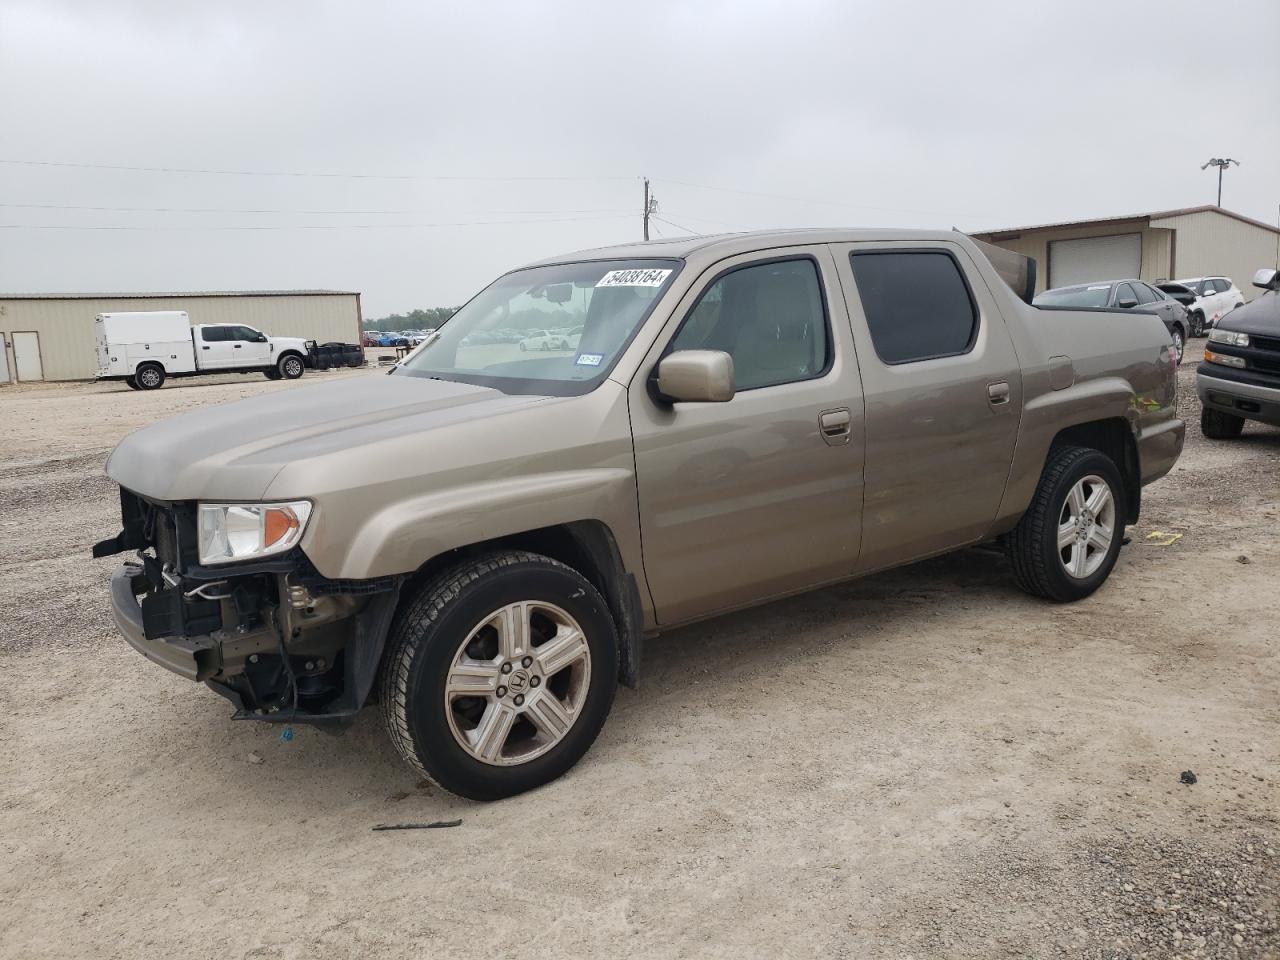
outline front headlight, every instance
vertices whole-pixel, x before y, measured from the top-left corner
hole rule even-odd
[[[1219,329],[1215,327],[1209,333],[1208,340],[1241,347],[1245,347],[1249,346],[1249,338],[1246,333]]]
[[[264,557],[286,552],[298,543],[304,531],[312,509],[309,500],[282,503],[238,504],[200,503],[198,509],[197,525],[200,564],[211,565]]]

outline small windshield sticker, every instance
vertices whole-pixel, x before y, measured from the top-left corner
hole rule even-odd
[[[577,356],[575,363],[577,365],[590,366],[595,367],[600,365],[605,357],[601,354],[594,354],[584,353]]]
[[[671,272],[671,269],[629,269],[609,271],[596,283],[595,287],[608,287],[627,286],[656,287],[661,286]]]

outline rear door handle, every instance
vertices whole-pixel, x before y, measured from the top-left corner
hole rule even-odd
[[[1010,387],[1008,381],[998,381],[989,384],[987,390],[989,401],[992,405],[1000,405],[1007,404],[1010,399]]]
[[[234,348],[239,350],[242,346],[242,344],[236,343],[238,344],[234,344]]]
[[[851,414],[849,408],[840,408],[832,410],[824,411],[819,415],[820,431],[826,444],[834,446],[848,444],[851,434]]]

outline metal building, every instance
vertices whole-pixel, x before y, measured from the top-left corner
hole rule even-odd
[[[362,328],[359,292],[319,290],[289,291],[108,294],[0,294],[0,338],[5,344],[0,361],[0,383],[16,381],[90,379],[96,374],[95,318],[99,313],[137,311],[187,311],[191,323],[242,323],[275,336],[296,336],[321,342],[361,343]]]
[[[1103,219],[1052,224],[972,233],[974,237],[1036,259],[1039,266],[1036,292],[1077,283],[1135,278],[1149,281],[1222,275],[1233,279],[1248,301],[1262,292],[1251,286],[1251,277],[1262,267],[1280,268],[1280,228],[1215,206],[1210,205]]]

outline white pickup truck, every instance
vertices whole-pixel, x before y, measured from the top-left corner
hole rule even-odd
[[[237,324],[190,324],[187,312],[171,311],[100,313],[96,319],[97,380],[122,380],[133,389],[149,390],[161,387],[167,378],[206,374],[262,372],[268,379],[298,379],[309,364],[314,344],[301,338],[271,337],[251,327]]]

